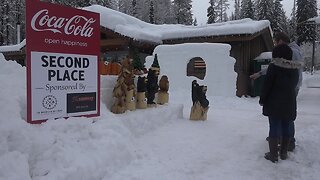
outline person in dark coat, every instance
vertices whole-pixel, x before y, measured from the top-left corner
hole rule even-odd
[[[276,46],[282,44],[286,44],[291,48],[292,52],[292,60],[300,63],[303,64],[303,55],[301,50],[299,46],[294,41],[290,42],[290,38],[289,37],[286,33],[282,32],[275,32],[273,39],[274,41],[274,45]],[[302,74],[303,70],[303,66],[301,66],[301,67],[299,70],[299,81],[296,88],[296,97],[302,84],[302,80],[303,78]],[[254,80],[260,77],[261,76],[266,74],[267,69],[262,69],[262,70],[251,75],[250,74],[250,78]],[[295,141],[296,143],[295,137],[292,137],[290,141],[288,151],[293,151],[295,148]],[[268,140],[268,136],[266,139]]]
[[[270,152],[265,154],[265,158],[273,162],[278,161],[278,141],[282,136],[282,140],[280,146],[280,158],[283,160],[287,159],[288,146],[290,139],[294,134],[294,120],[296,119],[297,111],[296,93],[295,89],[299,80],[299,74],[298,70],[301,66],[301,63],[292,61],[292,51],[290,47],[284,43],[275,47],[272,52],[272,60],[268,68],[260,97],[259,104],[263,106],[263,115],[268,116],[269,120],[269,146]]]

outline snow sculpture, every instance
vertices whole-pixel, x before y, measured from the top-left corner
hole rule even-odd
[[[207,118],[207,114],[209,107],[209,102],[206,97],[207,88],[208,87],[203,85],[201,86],[199,85],[196,80],[193,80],[192,83],[192,97],[193,105],[191,109],[190,116],[190,120],[206,120]]]
[[[125,112],[127,110],[136,110],[135,97],[136,92],[135,91],[134,78],[132,60],[127,57],[121,62],[122,66],[116,84],[113,90],[113,96],[115,100],[113,106],[111,107],[111,111],[116,114],[120,114]]]
[[[160,80],[159,83],[160,90],[158,94],[158,102],[157,100],[158,104],[164,105],[162,104],[168,103],[169,99],[169,92],[168,94],[169,84],[168,77],[165,75],[163,75]]]

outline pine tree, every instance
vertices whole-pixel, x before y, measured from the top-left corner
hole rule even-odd
[[[111,9],[117,10],[117,1],[115,0],[90,0],[90,4],[99,4],[99,5],[107,7]]]
[[[310,24],[306,24],[306,21],[310,18],[317,16],[317,4],[316,0],[297,0],[297,30],[298,38],[297,42],[299,45],[303,43],[310,42],[314,40],[316,34],[315,29],[315,25]]]
[[[21,39],[25,38],[24,37],[25,31],[25,1],[20,0],[12,0],[14,1],[7,0],[3,0],[1,1],[0,10],[0,45],[7,45],[16,44],[17,42],[17,34],[18,28],[17,30],[18,25],[20,25],[21,35]]]
[[[136,0],[132,0],[131,3],[131,5],[129,11],[129,15],[133,16],[134,17],[138,17],[137,14],[138,16],[137,7],[137,1]]]
[[[217,2],[217,6],[216,10],[218,11],[216,11],[218,15],[218,17],[217,15],[218,19],[217,21],[220,22],[224,22],[228,20],[226,14],[227,9],[229,9],[229,5],[228,0],[218,0]]]
[[[275,23],[275,22],[272,15],[274,7],[273,1],[271,0],[257,0],[256,9],[257,19],[260,20],[269,20],[270,22],[272,29]]]
[[[133,62],[132,62],[134,69],[139,70],[139,71],[144,69],[144,65],[141,61],[141,59],[139,55],[139,52],[137,48],[130,44],[129,47],[129,57],[133,59]]]
[[[138,12],[139,16],[138,18],[146,22],[152,23],[150,21],[150,11],[150,7],[151,1],[153,2],[153,11],[154,19],[153,17],[154,24],[164,24],[164,23],[168,24],[172,24],[176,23],[176,17],[173,10],[173,6],[171,2],[171,0],[139,0],[137,2],[139,8]]]
[[[193,21],[192,17],[192,13],[191,11],[192,7],[191,0],[173,0],[175,15],[176,13],[177,23],[180,24],[191,25]]]
[[[120,12],[127,14],[129,14],[130,9],[132,2],[131,0],[118,0],[118,7]]]
[[[176,18],[176,16],[174,12],[174,6],[171,0],[158,0],[160,1],[164,1],[164,5],[166,5],[162,7],[163,9],[162,11],[160,8],[161,11],[166,13],[164,17],[165,19],[164,18],[164,23],[169,24],[173,24],[177,23]]]
[[[293,6],[292,11],[290,17],[289,23],[288,34],[290,38],[291,39],[295,41],[297,40],[297,35],[296,31],[297,27],[296,9],[296,0],[293,1]]]
[[[232,12],[233,18],[231,19],[235,20],[240,19],[241,15],[241,11],[240,13],[241,8],[240,4],[240,0],[235,0],[234,5],[234,7],[235,9],[233,14]]]
[[[149,17],[149,21],[151,24],[155,24],[154,9],[154,4],[152,0],[150,2],[150,8]]]
[[[272,14],[273,16],[273,21],[274,23],[272,29],[275,32],[283,32],[288,33],[287,30],[288,24],[284,9],[283,8],[281,2],[283,0],[275,0],[274,5],[274,9]]]
[[[207,18],[208,16],[207,24],[211,24],[217,22],[217,15],[218,17],[216,10],[217,6],[217,2],[216,1],[218,0],[210,0],[209,2],[210,4],[208,8],[207,9]]]
[[[236,20],[234,13],[235,12],[231,12],[231,18],[230,16],[231,20]]]
[[[172,3],[171,0],[156,0],[157,4],[156,3],[155,15],[156,19],[160,19],[159,20],[155,22],[158,24],[172,24],[177,23],[176,18],[174,11],[174,8]]]
[[[144,69],[144,65],[141,61],[141,60],[137,51],[134,51],[133,58],[133,65],[134,69],[140,70],[139,71]]]
[[[255,19],[254,12],[254,6],[252,1],[250,0],[242,0],[241,4],[240,15],[241,19],[248,18]]]
[[[193,22],[193,26],[198,26],[197,19],[196,17]]]

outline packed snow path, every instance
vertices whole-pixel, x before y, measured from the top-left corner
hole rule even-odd
[[[319,120],[320,114],[320,88],[308,88],[306,87],[301,90],[298,100],[299,109],[296,124],[296,129],[297,147],[295,151],[289,154],[289,159],[275,164],[265,160],[262,155],[269,149],[265,140],[268,130],[268,123],[267,118],[262,116],[260,107],[254,105],[258,99],[243,99],[239,100],[238,104],[231,107],[215,107],[214,101],[209,112],[207,121],[194,122],[187,119],[188,113],[184,114],[184,118],[168,123],[164,126],[141,137],[137,140],[136,151],[140,154],[138,159],[112,176],[104,178],[118,180],[127,179],[138,180],[163,179],[186,180],[198,180],[221,179],[227,180],[242,179],[251,180],[262,179],[268,180],[273,179],[295,179],[299,180],[303,179],[314,180],[318,178],[320,165],[320,158],[318,154],[320,147],[319,135],[320,131],[320,124]],[[249,106],[241,106],[242,101],[249,103],[254,103]],[[316,82],[320,83],[318,78]]]

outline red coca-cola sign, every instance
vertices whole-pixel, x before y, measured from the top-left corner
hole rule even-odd
[[[74,116],[96,116],[100,114],[100,85],[99,64],[98,62],[100,54],[100,16],[96,13],[49,3],[31,0],[26,0],[26,30],[27,70],[27,121],[31,123],[36,123],[43,122],[43,120]],[[81,101],[74,101],[74,99],[81,99]]]
[[[88,18],[84,16],[76,15],[70,18],[58,17],[54,15],[49,14],[49,10],[47,9],[43,9],[39,11],[32,17],[31,24],[31,26],[33,30],[38,32],[43,31],[50,31],[54,33],[58,33],[62,34],[63,33],[67,35],[81,36],[84,37],[91,37],[93,34],[93,28],[91,25],[96,22],[96,19],[92,18]]]

